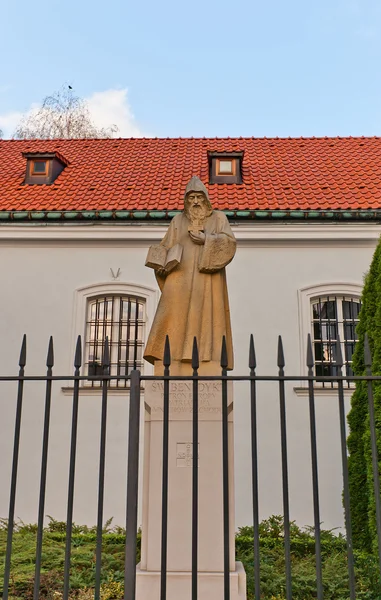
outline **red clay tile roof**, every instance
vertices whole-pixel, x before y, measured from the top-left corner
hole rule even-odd
[[[184,187],[192,175],[198,175],[207,186],[213,206],[223,210],[352,210],[381,208],[381,138],[279,138],[157,139],[35,140],[0,140],[0,210],[19,211],[154,210],[175,210],[182,207]],[[69,163],[52,185],[23,185],[26,165],[22,152],[52,152],[58,151]],[[243,151],[243,184],[220,184],[208,185],[208,151],[224,152]]]

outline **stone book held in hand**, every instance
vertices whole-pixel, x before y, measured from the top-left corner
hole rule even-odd
[[[145,264],[148,267],[155,269],[164,269],[168,273],[180,264],[183,248],[180,244],[176,244],[168,250],[162,245],[155,245],[150,247],[147,256]]]

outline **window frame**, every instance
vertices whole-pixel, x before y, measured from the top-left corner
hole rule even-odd
[[[34,178],[42,177],[45,178],[49,177],[50,167],[51,160],[47,159],[41,159],[43,158],[39,159],[31,159],[30,162],[30,166],[29,175]],[[44,171],[36,172],[34,169],[36,163],[45,163],[45,169]]]
[[[299,333],[300,361],[300,370],[301,376],[308,376],[308,368],[306,364],[307,342],[307,335],[312,333],[312,320],[311,318],[312,304],[313,299],[328,297],[332,298],[339,297],[357,298],[360,300],[363,288],[363,285],[355,282],[343,282],[339,283],[329,282],[331,283],[318,284],[307,286],[298,290]],[[335,388],[323,388],[320,384],[315,384],[317,389],[323,393],[336,394]],[[300,387],[293,390],[298,392],[298,390],[302,393],[308,389],[308,385],[306,381],[300,381]],[[353,387],[345,388],[346,393],[353,394]]]
[[[220,158],[216,159],[216,175],[217,177],[226,176],[235,176],[236,174],[237,163],[237,159],[233,158],[227,158]],[[231,164],[231,171],[221,171],[220,166],[221,162],[230,162]]]
[[[310,305],[311,338],[314,358],[314,373],[318,378],[317,369],[318,366],[322,367],[327,366],[331,367],[335,365],[333,357],[328,360],[317,360],[316,355],[316,344],[329,347],[329,353],[331,356],[331,348],[335,348],[337,336],[339,336],[342,349],[343,367],[343,375],[347,374],[347,367],[351,366],[352,361],[346,359],[346,344],[355,344],[355,334],[351,340],[346,338],[345,332],[345,328],[348,323],[353,327],[353,335],[358,322],[358,317],[350,319],[346,319],[344,315],[343,303],[351,301],[351,304],[361,305],[361,298],[357,296],[348,296],[341,294],[330,295],[311,298]],[[314,305],[322,305],[332,301],[335,305],[335,315],[333,319],[329,315],[325,317],[314,318]],[[317,323],[321,330],[322,338],[316,338],[314,330]],[[316,382],[316,385],[333,388],[336,385],[323,382]],[[328,337],[323,337],[323,327],[328,328]],[[346,387],[354,387],[353,383],[347,382],[343,382]],[[334,338],[331,338],[331,328],[337,331]]]
[[[144,343],[145,345],[153,321],[160,294],[158,289],[142,285],[137,283],[123,282],[102,282],[79,288],[74,291],[71,336],[71,350],[68,354],[67,359],[67,373],[74,372],[74,357],[76,344],[78,335],[82,336],[82,360],[81,375],[85,374],[84,368],[85,362],[85,351],[87,308],[89,299],[97,296],[118,295],[135,296],[145,301],[145,336]],[[101,393],[101,388],[93,387],[86,385],[86,382],[81,382],[81,389],[82,393],[98,395]],[[153,375],[153,365],[145,361],[144,365],[145,375]],[[129,390],[125,388],[119,388],[111,386],[109,389],[109,394],[116,393],[125,393]],[[72,388],[62,388],[63,393],[72,395]]]
[[[84,375],[102,375],[102,357],[104,341],[108,334],[109,340],[110,364],[110,375],[120,376],[120,379],[114,379],[109,382],[109,388],[113,387],[125,389],[128,387],[124,374],[119,374],[120,369],[126,368],[129,372],[129,363],[134,362],[137,369],[143,371],[144,366],[143,355],[146,333],[145,329],[146,323],[146,301],[140,297],[129,294],[108,294],[87,298],[86,331],[84,342],[84,359],[83,363]],[[98,387],[101,382],[91,381],[85,381],[85,386]],[[127,318],[123,320],[123,305],[126,300],[128,308]],[[131,361],[128,357],[131,346],[134,350],[135,358]],[[124,361],[121,360],[121,354],[124,347],[126,355]],[[90,374],[91,367],[96,366],[101,368]],[[131,318],[132,306],[135,306],[135,317]],[[95,319],[92,318],[93,308],[95,305]],[[137,357],[139,347],[141,350],[141,358]],[[108,309],[111,301],[111,314],[108,314]],[[95,361],[92,349],[99,359]],[[95,334],[92,338],[91,332],[93,328]],[[122,332],[125,328],[125,340]],[[133,329],[134,335],[129,335]],[[141,336],[138,335],[141,329]],[[92,355],[93,360],[89,361]]]

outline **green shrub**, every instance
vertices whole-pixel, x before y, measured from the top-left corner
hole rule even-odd
[[[285,600],[285,574],[283,517],[274,516],[260,523],[260,559],[262,596],[267,600]],[[70,600],[93,600],[94,589],[96,534],[96,528],[74,525],[73,534]],[[315,543],[312,528],[301,529],[293,522],[291,528],[291,543],[293,600],[316,600]],[[11,600],[33,600],[34,562],[36,540],[36,526],[21,523],[16,525],[14,537],[10,586]],[[43,535],[43,545],[40,600],[62,600],[62,589],[65,543],[65,524],[51,519]],[[348,600],[348,579],[345,537],[332,531],[323,530],[321,534],[324,588],[324,599],[329,600]],[[122,528],[111,528],[111,521],[104,527],[101,581],[101,600],[118,600],[123,599],[125,532]],[[378,562],[370,552],[356,552],[355,557],[357,596],[358,600],[374,600],[381,599],[380,583],[378,579]],[[248,600],[254,600],[254,576],[253,527],[241,527],[236,536],[236,558],[244,564],[247,576]],[[7,529],[4,520],[0,526],[0,555],[4,557]],[[140,559],[140,545],[141,537],[138,533],[137,563]],[[0,569],[0,583],[3,579],[3,560]]]
[[[264,599],[285,600],[286,581],[285,574],[283,517],[273,516],[260,524],[260,551],[261,593]],[[316,598],[315,541],[311,527],[301,529],[293,522],[290,527],[291,533],[292,591],[294,600],[311,600]],[[346,539],[340,534],[336,535],[332,530],[321,530],[321,538],[324,596],[325,600],[348,600],[349,596],[348,572],[346,550]],[[378,562],[374,555],[367,553],[356,553],[355,557],[357,596],[358,600],[376,600],[381,598],[381,589],[378,574]],[[254,600],[254,581],[253,566],[254,562],[253,539],[253,530],[250,526],[239,529],[236,539],[236,557],[243,562],[247,577],[248,600]]]

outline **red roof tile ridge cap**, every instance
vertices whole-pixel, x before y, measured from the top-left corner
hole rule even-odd
[[[228,142],[240,141],[267,140],[285,141],[294,140],[352,140],[381,139],[381,136],[374,135],[372,136],[363,136],[273,136],[242,136],[232,137],[226,136],[216,137],[184,137],[180,136],[168,137],[155,137],[151,136],[137,137],[99,138],[35,138],[17,139],[13,138],[7,139],[0,139],[0,143],[28,144],[47,143],[51,144],[60,143],[69,144],[73,142],[85,144],[91,142],[97,142],[110,143],[118,141],[120,142],[133,140],[136,141],[175,141],[181,140],[186,141],[230,141]]]

